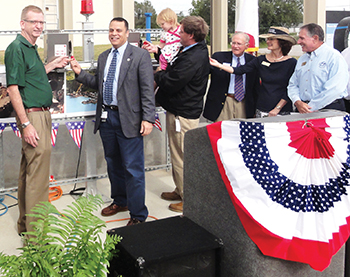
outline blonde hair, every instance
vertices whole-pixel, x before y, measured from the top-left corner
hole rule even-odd
[[[167,9],[163,9],[158,15],[156,21],[159,26],[161,26],[161,25],[160,21],[163,20],[163,21],[171,23],[177,26],[180,24],[177,21],[177,16],[175,12],[169,8],[165,8]]]
[[[42,9],[38,7],[33,5],[28,5],[30,6],[26,6],[22,11],[21,16],[21,20],[25,20],[29,11],[31,11],[35,13],[39,13],[43,14],[43,13]]]

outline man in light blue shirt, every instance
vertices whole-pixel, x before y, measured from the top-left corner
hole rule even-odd
[[[288,95],[300,113],[308,113],[322,109],[333,109],[345,111],[345,104],[343,99],[347,94],[347,85],[349,77],[346,61],[337,50],[330,47],[323,42],[324,38],[324,31],[318,24],[311,23],[301,27],[298,42],[301,46],[305,54],[300,57],[298,61],[294,72],[289,82],[288,91]]]

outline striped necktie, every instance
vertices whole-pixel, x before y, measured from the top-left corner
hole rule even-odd
[[[243,81],[243,76],[241,75],[235,75],[235,80],[234,93],[235,99],[239,102],[243,100],[244,98],[245,90],[244,92]],[[238,68],[241,64],[240,65],[240,60],[238,57],[237,60],[237,66]]]
[[[115,77],[116,68],[117,60],[117,56],[118,50],[114,50],[113,57],[110,65],[109,68],[105,84],[104,89],[103,97],[106,104],[109,105],[112,103],[113,99],[113,84]]]

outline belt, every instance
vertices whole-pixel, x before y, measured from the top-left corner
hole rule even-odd
[[[109,109],[118,111],[118,106],[114,105],[103,105],[103,108],[108,108]]]
[[[227,94],[227,98],[228,97],[235,99],[235,98],[234,94]]]
[[[32,112],[45,111],[49,111],[50,107],[32,107],[34,108],[29,108],[24,110],[28,113]]]
[[[342,103],[344,99],[342,98],[334,100],[331,104]]]
[[[341,99],[337,99],[332,102],[329,104],[328,105],[332,104],[341,103],[343,100],[343,98],[339,98]],[[311,101],[306,100],[304,101],[305,100],[300,100],[303,102],[307,104]]]

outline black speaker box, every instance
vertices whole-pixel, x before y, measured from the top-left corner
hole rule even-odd
[[[136,225],[112,229],[107,231],[107,235],[120,235],[123,239],[116,247],[119,251],[110,262],[109,271],[109,277],[115,277],[121,275],[124,277],[143,276],[151,277],[209,277],[220,276],[220,263],[222,247],[222,241],[186,217],[182,216],[177,216]]]

